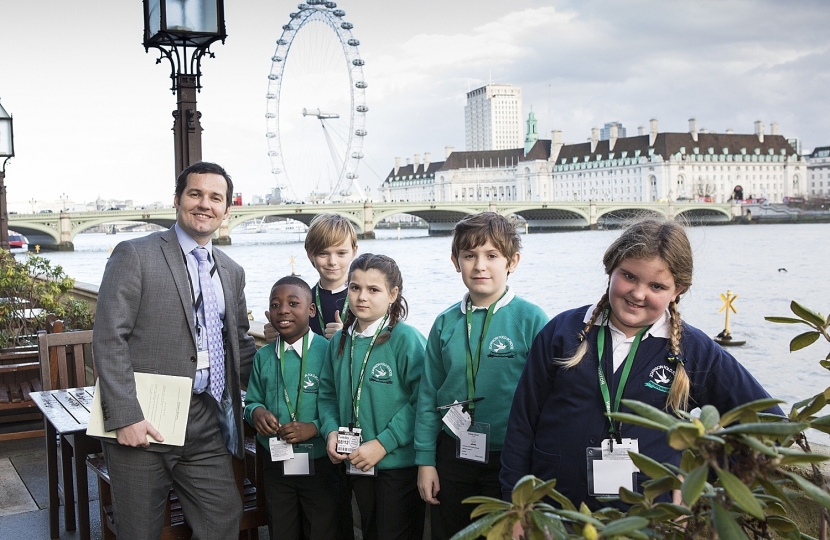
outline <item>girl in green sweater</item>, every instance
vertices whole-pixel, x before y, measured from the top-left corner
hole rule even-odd
[[[413,439],[416,406],[423,363],[425,339],[416,329],[402,322],[407,312],[407,304],[401,293],[403,288],[401,273],[395,261],[383,255],[363,254],[353,261],[349,271],[348,288],[349,310],[342,329],[333,336],[321,374],[318,404],[321,426],[320,432],[327,442],[327,453],[332,462],[345,464],[350,482],[359,507],[364,540],[420,539],[423,531],[424,506],[418,492]]]

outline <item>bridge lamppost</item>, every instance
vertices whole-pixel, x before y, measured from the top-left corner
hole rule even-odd
[[[220,40],[224,43],[226,36],[224,16],[224,0],[143,0],[144,12],[144,47],[147,52],[151,47],[160,50],[160,55],[156,62],[160,63],[165,58],[170,62],[171,70],[172,90],[177,96],[177,110],[173,111],[175,148],[175,176],[190,165],[201,160],[201,113],[196,110],[196,94],[201,88],[201,58],[206,55],[215,57],[209,49],[211,44]]]
[[[13,120],[0,103],[0,160],[2,160],[2,165],[0,165],[0,248],[9,251],[9,244],[7,201],[5,182],[5,168],[8,160],[14,157],[13,136]]]

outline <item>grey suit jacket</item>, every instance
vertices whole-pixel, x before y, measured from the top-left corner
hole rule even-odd
[[[190,288],[183,253],[173,228],[138,239],[121,242],[112,252],[100,286],[93,335],[94,360],[99,378],[105,430],[113,430],[145,419],[136,398],[134,372],[145,372],[194,378],[196,369],[197,345]],[[215,247],[213,253],[224,291],[225,307],[224,326],[227,338],[226,381],[232,400],[238,433],[243,434],[240,381],[247,383],[255,351],[254,340],[247,334],[249,327],[244,291],[244,270]],[[236,446],[236,457],[241,458],[245,452],[241,435]],[[172,447],[164,445],[150,445],[152,451],[169,451]]]

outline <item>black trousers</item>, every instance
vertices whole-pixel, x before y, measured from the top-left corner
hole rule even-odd
[[[430,505],[432,540],[448,540],[455,534],[471,523],[470,514],[477,505],[461,504],[463,499],[474,496],[486,496],[502,499],[499,473],[501,468],[500,459],[500,452],[490,452],[487,464],[456,458],[456,440],[442,430],[437,440],[436,463],[440,489],[437,497],[440,505]]]
[[[343,482],[342,478],[338,473],[339,466],[335,465],[325,456],[314,460],[315,475],[305,476],[283,476],[283,462],[271,462],[269,452],[257,444],[258,456],[263,462],[264,490],[269,523],[270,539],[275,540],[337,540],[337,525],[340,519],[337,491]]]
[[[425,508],[417,487],[417,466],[398,469],[379,470],[376,477],[347,475],[358,505],[361,517],[361,526],[364,540],[421,540],[423,533]]]

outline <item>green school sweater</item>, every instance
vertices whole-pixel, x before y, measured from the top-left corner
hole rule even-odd
[[[358,417],[364,443],[377,438],[388,454],[375,466],[379,469],[393,469],[414,466],[414,453],[413,441],[416,405],[423,366],[425,338],[418,330],[404,323],[398,323],[394,328],[388,341],[374,346],[366,366]],[[320,431],[324,438],[331,432],[351,423],[353,414],[353,394],[357,386],[363,361],[372,337],[357,337],[354,350],[354,362],[349,359],[352,337],[348,334],[342,355],[337,353],[340,337],[345,329],[336,333],[329,344],[327,360],[321,373],[318,405],[322,427]],[[351,382],[349,377],[350,364],[352,371]]]
[[[507,294],[498,302],[492,318],[488,333],[482,343],[480,365],[475,381],[475,397],[485,397],[475,405],[475,422],[490,424],[490,451],[500,451],[503,445],[507,422],[517,384],[523,370],[530,347],[537,334],[549,320],[540,307],[516,296],[508,289]],[[438,316],[430,332],[426,348],[425,363],[417,409],[415,436],[416,464],[435,466],[436,438],[442,428],[455,438],[451,431],[441,420],[448,410],[437,411],[435,407],[468,399],[466,367],[467,335],[466,328],[466,295],[463,301],[452,306]],[[472,354],[476,353],[487,310],[477,308],[473,313],[471,334]]]
[[[317,411],[317,406],[320,372],[325,361],[328,341],[310,331],[310,339],[301,391],[303,395],[298,412],[297,403],[301,359],[294,350],[286,350],[284,362],[285,382],[292,405],[295,409],[297,421],[313,423],[318,428],[318,435],[300,444],[314,444],[312,459],[316,459],[326,455],[325,439],[319,435],[321,425]],[[244,417],[249,424],[254,425],[252,414],[257,407],[264,407],[273,414],[281,424],[288,424],[291,420],[285,400],[277,355],[278,341],[260,348],[254,359],[245,401]],[[257,439],[264,448],[269,449],[269,438],[257,433]],[[301,347],[301,338],[296,344]]]

